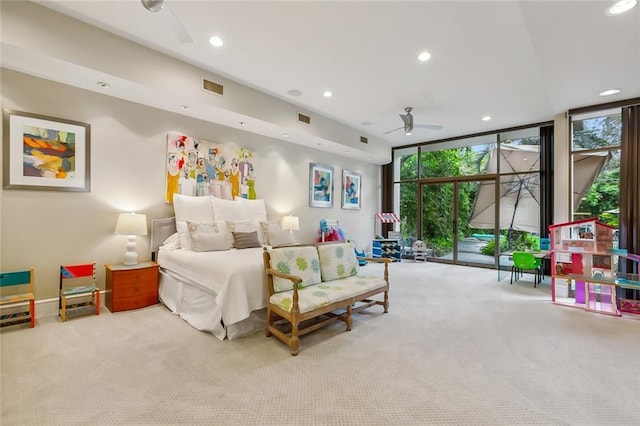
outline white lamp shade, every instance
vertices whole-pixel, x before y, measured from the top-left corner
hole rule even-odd
[[[286,230],[299,230],[299,220],[297,216],[293,216],[289,215],[290,216],[284,216],[282,220],[282,228]]]
[[[147,226],[146,215],[142,214],[128,213],[120,213],[115,230],[115,234],[128,235],[147,235]]]

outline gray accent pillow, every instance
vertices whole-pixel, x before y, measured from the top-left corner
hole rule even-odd
[[[257,247],[261,247],[260,240],[259,242],[257,231],[251,232],[232,232],[235,243],[235,247],[238,249],[241,249]]]

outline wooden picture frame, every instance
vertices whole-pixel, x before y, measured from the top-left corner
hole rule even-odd
[[[3,175],[3,185],[5,189],[62,191],[71,191],[86,192],[90,191],[90,124],[30,113],[3,109],[4,126]]]
[[[309,172],[309,207],[333,208],[334,188],[334,168],[332,167],[317,163],[310,163]]]
[[[361,188],[362,174],[352,171],[343,169],[342,174],[342,184],[341,188],[342,196],[342,209],[353,209],[357,210],[361,209]]]

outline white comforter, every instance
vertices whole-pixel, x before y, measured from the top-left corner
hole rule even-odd
[[[266,286],[264,280],[262,248],[251,248],[247,249],[207,252],[196,252],[185,250],[168,250],[161,247],[158,254],[158,262],[162,270],[175,277],[180,277],[182,281],[205,292],[214,296],[216,305],[210,308],[219,312],[219,316],[226,326],[239,322],[249,317],[251,312],[266,307],[267,299]]]

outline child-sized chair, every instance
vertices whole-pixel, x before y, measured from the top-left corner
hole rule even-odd
[[[427,250],[427,246],[425,242],[420,240],[417,240],[413,243],[411,248],[414,256],[414,261],[416,261],[420,260],[424,262],[428,260]]]
[[[540,275],[540,267],[541,263],[537,261],[533,253],[523,252],[514,252],[512,255],[513,264],[511,270],[511,279],[510,283],[513,284],[513,276],[516,275],[516,281],[525,272],[534,273],[534,289],[537,285]]]
[[[34,286],[34,269],[32,266],[29,270],[25,270],[13,272],[0,272],[0,289],[4,291],[9,289],[13,290],[10,294],[0,295],[0,306],[9,306],[18,305],[28,301],[29,307],[28,311],[22,311],[0,316],[1,320],[0,326],[4,326],[29,322],[32,329],[35,325],[35,309]]]
[[[91,263],[74,265],[62,265],[60,268],[60,296],[59,305],[60,315],[64,323],[67,319],[68,310],[78,311],[86,306],[93,306],[96,315],[100,314],[100,292],[95,283],[95,262]],[[69,297],[74,298],[91,295],[91,302],[73,304],[69,304]],[[88,278],[83,282],[90,281],[90,284],[81,285],[77,285],[79,282],[78,278]]]

